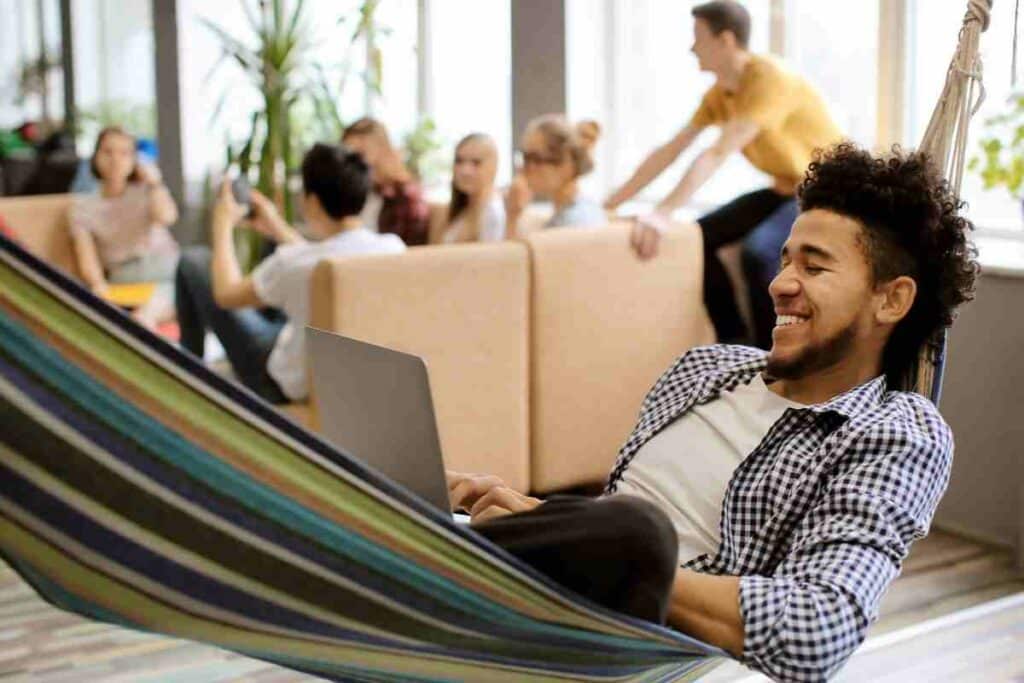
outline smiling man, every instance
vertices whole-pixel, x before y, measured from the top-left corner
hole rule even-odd
[[[905,373],[919,350],[952,322],[956,308],[971,298],[977,267],[965,236],[969,227],[948,187],[922,156],[914,154],[878,158],[850,144],[841,144],[815,158],[798,190],[801,212],[782,250],[780,271],[769,289],[777,314],[771,351],[722,344],[694,349],[682,356],[656,383],[642,403],[637,426],[622,448],[602,498],[559,497],[544,502],[513,492],[492,476],[449,474],[452,506],[471,511],[478,531],[546,574],[607,607],[672,626],[725,649],[751,667],[781,681],[819,681],[833,674],[860,644],[913,541],[924,536],[950,475],[953,435],[933,404],[919,395],[893,390],[893,381]]]

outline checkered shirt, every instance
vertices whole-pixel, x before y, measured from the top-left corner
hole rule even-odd
[[[721,543],[716,554],[700,556],[682,565],[695,571],[740,577],[740,610],[745,626],[743,663],[780,681],[823,681],[836,672],[861,643],[889,584],[898,574],[911,542],[926,535],[932,516],[949,479],[953,451],[952,433],[932,403],[915,394],[887,390],[884,377],[878,377],[822,404],[786,410],[755,449],[739,464],[726,489],[721,518]],[[752,379],[765,368],[765,352],[747,347],[719,345],[693,349],[676,361],[644,398],[637,426],[621,450],[605,491],[611,494],[640,448],[662,429],[692,408]]]

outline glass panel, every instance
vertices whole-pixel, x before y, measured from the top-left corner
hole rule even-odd
[[[494,137],[500,153],[498,182],[506,182],[509,178],[512,143],[511,118],[511,41],[510,0],[436,0],[430,3],[429,25],[431,53],[429,57],[430,73],[424,75],[431,115],[437,123],[440,136],[444,143],[443,158],[450,165],[455,143],[466,134],[477,131],[487,133]]]
[[[787,0],[785,36],[787,59],[798,73],[802,74],[822,92],[840,129],[857,142],[869,147],[875,145],[877,118],[879,2],[822,2],[818,0]]]
[[[965,0],[911,0],[909,21],[910,43],[909,55],[907,144],[916,144],[924,133],[934,107],[944,84],[947,68],[952,58],[967,4]],[[1010,1],[994,4],[990,28],[981,35],[980,50],[982,57],[986,100],[971,122],[968,146],[969,158],[978,155],[981,138],[992,136],[985,129],[985,120],[1009,110],[1008,99],[1011,93],[1011,74],[1014,5]],[[1021,200],[1012,196],[1004,187],[985,191],[978,172],[967,170],[963,181],[962,196],[968,203],[968,214],[979,228],[1022,230]]]
[[[150,2],[120,2],[116,0],[73,0],[72,5],[76,103],[79,121],[78,149],[83,156],[91,155],[97,132],[107,125],[120,125],[141,138],[156,138],[154,33]]]

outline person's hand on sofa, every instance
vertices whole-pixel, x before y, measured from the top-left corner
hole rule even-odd
[[[541,500],[524,495],[506,486],[503,480],[493,475],[461,473],[446,470],[446,477],[452,511],[464,510],[470,514],[473,523],[512,513],[530,510],[541,504]]]
[[[513,178],[504,195],[507,226],[507,233],[511,236],[516,235],[516,227],[518,220],[532,199],[532,194],[522,172],[518,172]]]
[[[670,228],[670,219],[661,212],[653,212],[634,219],[630,239],[631,246],[638,257],[642,260],[647,260],[656,256],[662,234]]]

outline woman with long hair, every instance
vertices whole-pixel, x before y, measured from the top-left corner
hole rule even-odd
[[[597,227],[607,223],[607,216],[598,202],[582,195],[579,186],[579,178],[592,171],[594,166],[593,151],[601,131],[599,124],[591,120],[585,120],[573,125],[561,114],[549,114],[534,119],[528,124],[522,138],[520,168],[505,197],[508,232],[513,235],[520,216],[535,194],[550,199],[554,206],[554,212],[544,228],[569,227]]]
[[[373,190],[362,215],[366,227],[379,232],[396,234],[409,246],[425,244],[428,236],[429,222],[429,208],[424,198],[421,186],[403,163],[399,152],[392,144],[387,130],[383,123],[373,118],[364,117],[347,126],[342,135],[342,144],[359,154],[370,168],[373,179]]]
[[[497,146],[491,137],[482,133],[470,133],[456,145],[450,201],[443,233],[439,240],[444,243],[501,241],[505,235],[505,209],[503,200],[494,187],[498,159]]]
[[[101,296],[110,283],[155,282],[159,285],[154,295],[132,314],[139,322],[151,328],[174,317],[173,278],[180,250],[168,228],[178,220],[178,210],[157,169],[137,159],[136,138],[120,127],[112,126],[103,129],[98,136],[91,162],[91,171],[99,182],[99,194],[76,196],[70,208],[69,219],[78,268],[87,285]]]

